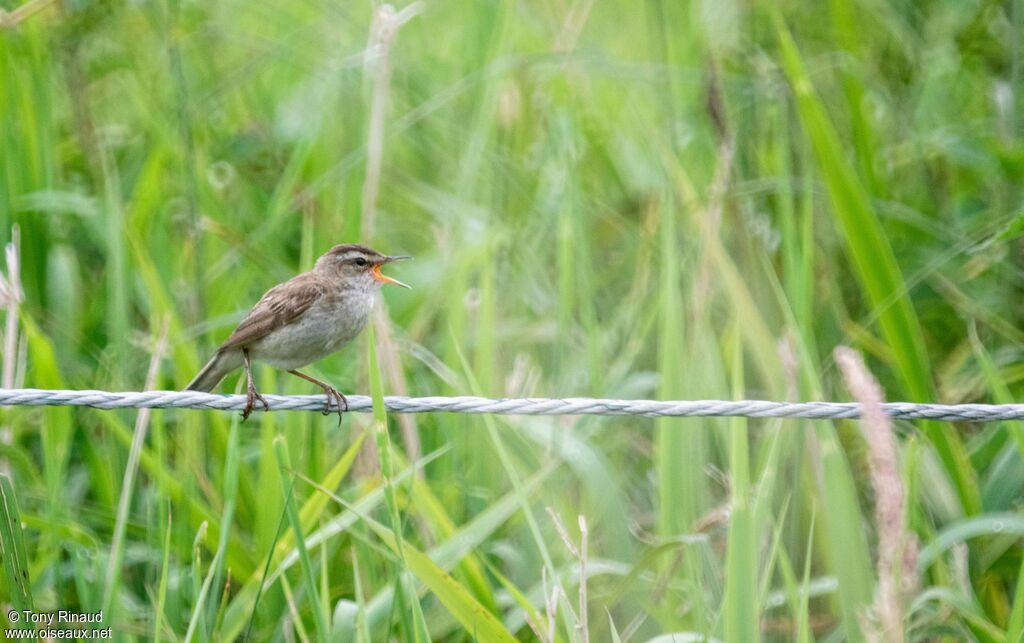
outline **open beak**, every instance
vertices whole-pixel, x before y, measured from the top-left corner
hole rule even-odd
[[[373,277],[379,282],[392,284],[409,289],[412,288],[406,284],[386,275],[381,272],[381,265],[411,258],[407,256],[387,256],[383,262],[374,266],[371,270]]]

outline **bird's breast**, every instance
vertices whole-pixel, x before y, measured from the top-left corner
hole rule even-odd
[[[252,346],[253,357],[281,368],[292,369],[301,367],[335,352],[352,339],[365,327],[374,303],[373,293],[364,294],[346,293],[345,296],[327,296],[315,303],[295,321],[274,331]]]

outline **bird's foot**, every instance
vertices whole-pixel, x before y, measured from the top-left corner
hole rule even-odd
[[[248,419],[254,408],[257,399],[263,406],[266,411],[270,410],[268,402],[261,394],[256,391],[255,387],[250,385],[247,390],[247,402],[242,414],[242,420],[243,422]]]
[[[348,410],[347,398],[339,391],[333,387],[328,385],[323,385],[322,387],[326,397],[326,405],[323,411],[323,415],[329,415],[331,412],[331,403],[334,402],[339,418],[339,424],[343,413]]]

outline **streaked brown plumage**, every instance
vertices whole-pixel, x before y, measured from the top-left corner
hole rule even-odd
[[[252,378],[250,360],[262,361],[319,385],[328,397],[328,405],[334,400],[340,413],[345,405],[345,397],[333,387],[295,370],[335,352],[359,333],[366,325],[378,290],[385,282],[409,287],[380,273],[380,266],[408,257],[390,257],[362,245],[345,244],[336,246],[319,258],[313,269],[275,287],[265,293],[212,358],[188,386],[187,390],[211,391],[225,375],[241,366],[245,368],[247,380],[247,405],[242,417],[247,419],[257,399],[268,409],[267,401],[256,391]]]

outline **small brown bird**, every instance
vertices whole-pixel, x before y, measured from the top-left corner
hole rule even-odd
[[[266,292],[186,389],[209,392],[231,371],[244,366],[247,382],[247,405],[243,412],[243,421],[249,417],[257,399],[269,410],[268,402],[255,390],[250,360],[262,361],[320,386],[327,397],[328,408],[332,400],[336,402],[339,415],[348,404],[343,394],[328,384],[295,370],[333,353],[355,337],[366,326],[378,291],[383,284],[389,283],[409,288],[409,286],[381,273],[381,265],[408,258],[404,256],[387,256],[362,245],[344,244],[336,246],[319,258],[311,271],[300,274]]]

